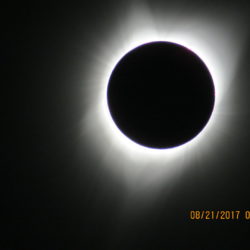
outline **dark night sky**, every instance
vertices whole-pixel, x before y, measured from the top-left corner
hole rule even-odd
[[[89,3],[82,1],[81,5],[70,3],[45,4],[41,3],[11,5],[1,8],[1,43],[2,93],[2,123],[5,127],[2,131],[1,195],[0,248],[4,250],[11,249],[35,250],[48,249],[92,250],[97,249],[122,250],[209,249],[248,249],[249,236],[250,228],[250,220],[226,221],[191,221],[188,217],[188,212],[195,209],[234,210],[250,210],[250,134],[249,99],[250,56],[249,33],[245,37],[245,46],[230,88],[228,94],[233,94],[233,118],[228,119],[232,124],[231,132],[218,141],[212,157],[200,160],[200,168],[181,175],[171,187],[171,191],[165,191],[163,186],[158,196],[146,211],[142,205],[135,212],[127,213],[128,203],[125,208],[127,191],[120,179],[104,170],[102,161],[98,152],[94,147],[88,148],[89,137],[81,136],[81,121],[88,107],[84,105],[82,89],[84,84],[83,77],[87,72],[91,56],[102,44],[102,38],[113,35],[110,27],[123,18],[120,9],[127,7],[129,1],[103,1],[93,0]],[[181,13],[191,9],[195,13],[204,13],[211,19],[220,12],[222,21],[227,9],[234,14],[240,13],[245,28],[249,23],[250,6],[243,1],[225,2],[218,1],[214,4],[209,1],[179,1],[174,4]],[[167,1],[147,1],[149,8],[166,8],[173,5]],[[97,46],[96,36],[100,42]]]

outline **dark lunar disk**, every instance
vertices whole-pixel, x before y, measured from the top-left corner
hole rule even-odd
[[[161,149],[175,147],[183,144],[191,140],[200,133],[207,123],[213,110],[215,98],[215,92],[212,78],[206,66],[198,56],[188,49],[180,45],[168,42],[152,42],[138,47],[127,53],[118,63],[115,67],[111,75],[108,86],[107,94],[109,110],[114,121],[117,126],[125,135],[138,144],[148,147]]]

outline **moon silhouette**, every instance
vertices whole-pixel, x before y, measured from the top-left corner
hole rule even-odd
[[[132,50],[123,56],[112,71],[109,81],[107,91],[107,100],[110,113],[113,120],[121,132],[133,141],[143,146],[151,148],[162,149],[177,147],[188,142],[198,135],[204,128],[209,120],[213,110],[215,99],[215,92],[213,80],[208,69],[204,63],[196,54],[185,47],[174,43],[160,41],[144,44]]]

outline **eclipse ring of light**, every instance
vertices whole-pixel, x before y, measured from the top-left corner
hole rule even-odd
[[[110,112],[115,123],[122,133],[138,144],[151,148],[162,149],[176,147],[188,142],[198,135],[204,128],[210,118],[214,104],[214,87],[212,78],[209,71],[203,61],[194,53],[185,47],[178,44],[169,42],[158,41],[141,45],[130,51],[117,63],[110,77],[107,92],[107,99]]]
[[[212,18],[208,16],[199,16],[186,12],[178,22],[176,18],[177,12],[165,8],[152,13],[146,4],[142,6],[133,5],[126,13],[124,17],[108,27],[109,32],[100,40],[99,32],[95,37],[88,52],[90,60],[84,64],[85,70],[83,77],[83,100],[84,114],[81,125],[84,147],[88,149],[91,155],[94,151],[96,161],[109,172],[124,180],[127,188],[138,189],[138,185],[153,185],[158,186],[175,176],[180,170],[194,165],[202,159],[204,161],[210,159],[213,154],[218,151],[221,146],[220,142],[226,140],[233,131],[233,115],[237,115],[237,109],[234,105],[235,92],[231,90],[235,83],[234,79],[237,73],[237,68],[244,46],[244,30],[239,29],[238,19],[234,18],[230,15],[227,24],[221,15],[216,15]],[[108,83],[115,67],[124,56],[132,50],[143,44],[151,43],[156,41],[162,41],[174,43],[181,45],[198,55],[208,68],[213,80],[215,91],[214,109],[206,126],[194,139],[180,146],[161,150],[140,145],[124,135],[115,123],[110,113],[107,98]]]

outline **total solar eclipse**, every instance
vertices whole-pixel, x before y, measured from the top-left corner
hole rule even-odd
[[[204,128],[209,120],[213,110],[215,99],[215,93],[213,81],[209,71],[205,64],[196,54],[185,47],[174,43],[158,41],[144,44],[130,51],[122,57],[113,70],[109,80],[107,91],[107,99],[109,110],[113,120],[122,133],[135,142],[143,146],[151,148],[162,149],[177,147],[188,142],[198,135]]]

